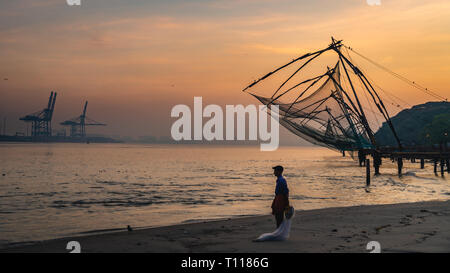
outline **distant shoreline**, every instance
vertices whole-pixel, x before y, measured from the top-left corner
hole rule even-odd
[[[139,145],[171,145],[175,146],[179,145],[196,146],[202,146],[206,147],[210,146],[215,147],[219,146],[234,147],[232,146],[241,147],[256,146],[260,144],[260,143],[256,141],[250,142],[242,142],[236,141],[232,142],[222,141],[216,141],[208,142],[202,141],[180,142],[146,142],[126,141],[118,140],[116,141],[109,142],[91,141],[90,144],[116,144]],[[86,141],[13,141],[2,139],[2,136],[0,136],[0,144],[3,143],[19,144],[24,143],[44,144],[53,143],[81,143],[85,145]],[[314,145],[302,145],[286,144],[280,143],[280,148],[287,147],[303,148],[307,148],[328,149],[322,146]]]
[[[18,136],[0,135],[0,142],[24,143],[122,143],[122,141],[117,140],[107,137],[90,137],[80,138],[60,136],[42,137],[22,136]]]
[[[252,216],[202,222],[188,223],[159,227],[138,229],[131,231],[117,231],[97,234],[81,235],[29,243],[25,245],[14,244],[0,250],[4,253],[13,252],[58,252],[67,253],[66,244],[70,241],[78,241],[81,245],[81,252],[193,252],[344,252],[367,253],[366,246],[369,241],[379,241],[382,252],[450,252],[450,200],[412,203],[331,208],[297,211],[292,223],[291,236],[286,242],[275,242],[255,243],[251,241],[262,233],[271,232],[275,229],[273,217],[269,215],[261,216]]]

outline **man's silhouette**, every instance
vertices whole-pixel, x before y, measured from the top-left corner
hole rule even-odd
[[[276,183],[275,193],[275,197],[272,204],[272,214],[275,216],[277,228],[280,226],[284,218],[284,211],[289,205],[289,190],[286,181],[282,175],[283,171],[284,170],[282,166],[273,166],[274,174],[277,178]]]

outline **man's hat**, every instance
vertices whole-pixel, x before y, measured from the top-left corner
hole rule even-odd
[[[283,172],[284,168],[282,166],[278,165],[272,168],[274,169],[274,170]]]

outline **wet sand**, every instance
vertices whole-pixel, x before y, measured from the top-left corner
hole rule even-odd
[[[335,252],[347,252],[360,253],[369,252],[366,248],[368,241],[378,241],[381,246],[381,252],[450,252],[450,200],[418,203],[331,208],[305,211],[297,211],[293,220],[290,237],[286,242],[252,242],[256,237],[263,233],[275,231],[275,223],[272,216],[258,216],[197,223],[182,224],[171,226],[110,233],[79,236],[31,243],[26,245],[16,245],[0,250],[2,252],[70,252],[65,248],[68,242],[76,239],[81,245],[81,252],[155,252],[159,253],[184,252],[316,252],[324,253]]]

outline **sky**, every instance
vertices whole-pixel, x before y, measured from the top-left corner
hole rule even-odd
[[[365,0],[276,0],[160,0],[153,1],[135,0],[81,0],[81,6],[68,6],[65,0],[1,0],[0,5],[0,120],[7,119],[7,133],[24,132],[26,127],[19,117],[41,110],[46,104],[51,91],[58,91],[53,124],[57,130],[61,121],[80,115],[85,100],[89,100],[88,117],[107,123],[107,127],[89,129],[90,132],[122,136],[170,136],[170,127],[174,120],[170,116],[171,108],[178,104],[193,105],[193,96],[203,96],[203,104],[256,104],[255,99],[240,91],[258,77],[302,54],[326,47],[333,36],[392,70],[413,80],[445,97],[450,97],[450,0],[381,0],[381,6],[369,6]],[[405,89],[377,74],[373,74],[384,86],[412,105],[435,99],[413,89]],[[289,136],[291,141],[297,141],[297,137]]]

